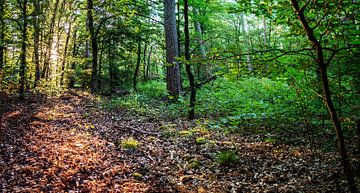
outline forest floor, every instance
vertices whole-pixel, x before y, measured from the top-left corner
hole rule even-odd
[[[140,115],[130,110],[104,110],[94,96],[81,92],[70,91],[56,97],[33,96],[22,102],[17,100],[6,98],[0,99],[0,192],[149,192],[333,192],[346,189],[343,179],[339,173],[338,156],[334,153],[325,153],[299,146],[279,145],[263,142],[258,135],[223,134],[222,132],[208,131],[201,128],[192,128],[190,122],[180,120],[174,121],[166,121],[144,115]],[[239,159],[238,163],[222,166],[216,160],[216,153],[223,149],[232,149],[237,152]],[[131,137],[141,142],[138,148],[125,149],[119,145],[119,141]],[[202,136],[210,141],[203,144],[196,144],[196,138]]]

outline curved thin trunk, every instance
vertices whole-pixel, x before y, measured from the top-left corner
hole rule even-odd
[[[140,67],[141,59],[141,41],[138,41],[137,57],[137,61],[134,73],[133,80],[133,88],[136,92],[137,88],[137,79]]]
[[[338,146],[340,153],[344,170],[344,173],[350,187],[350,191],[353,193],[357,193],[358,191],[355,182],[346,148],[344,139],[341,125],[336,111],[332,100],[331,95],[327,71],[327,66],[324,59],[323,49],[321,43],[317,39],[314,34],[314,30],[310,27],[308,22],[305,17],[304,13],[304,9],[300,9],[297,0],[291,0],[294,9],[303,27],[307,34],[308,39],[311,43],[313,47],[316,51],[316,56],[317,56],[316,60],[321,77],[322,86],[325,99],[325,102],[332,120],[334,128],[336,133]]]
[[[189,32],[188,5],[188,0],[184,0],[184,24],[185,44],[185,52],[186,66],[186,70],[189,80],[191,92],[190,97],[190,108],[188,116],[189,119],[191,120],[195,118],[195,110],[196,96],[196,92],[194,76],[191,70],[190,62],[191,58],[190,53],[190,39]]]

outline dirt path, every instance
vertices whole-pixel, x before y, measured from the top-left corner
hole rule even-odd
[[[132,115],[123,111],[104,111],[98,104],[96,99],[84,93],[69,92],[59,97],[49,98],[42,97],[25,102],[17,102],[10,100],[0,102],[0,109],[0,192],[188,192],[331,192],[340,187],[341,183],[337,177],[332,174],[337,172],[338,166],[334,164],[335,154],[327,154],[313,153],[307,149],[284,146],[276,147],[268,143],[264,143],[258,136],[244,137],[213,132],[208,131],[199,125],[192,129],[189,123],[179,121],[175,123],[170,123],[143,116]],[[238,153],[239,161],[236,166],[220,166],[216,161],[216,152],[226,148],[234,149]],[[137,149],[126,149],[119,147],[118,142],[131,137],[141,142]],[[207,143],[202,145],[196,144],[195,139],[200,136],[209,139]]]

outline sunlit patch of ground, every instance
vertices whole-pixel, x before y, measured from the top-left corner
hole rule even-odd
[[[84,121],[79,118],[79,114],[75,111],[74,107],[68,104],[58,103],[50,107],[45,105],[36,112],[32,117],[28,117],[29,123],[25,125],[27,131],[21,139],[21,146],[15,146],[17,152],[11,152],[8,162],[0,174],[1,190],[5,192],[32,192],[51,191],[55,192],[68,191],[76,191],[95,192],[104,191],[127,192],[136,191],[145,192],[150,186],[144,183],[124,181],[131,167],[125,163],[118,151],[114,151],[114,145],[87,132],[79,129],[79,125],[85,125]],[[5,118],[9,120],[12,117],[22,113],[18,110],[13,112],[8,113]]]

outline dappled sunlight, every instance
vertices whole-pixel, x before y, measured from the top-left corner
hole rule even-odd
[[[11,165],[12,175],[17,178],[23,176],[21,179],[4,184],[5,190],[12,191],[28,191],[32,192],[45,191],[54,191],[56,192],[65,190],[98,192],[100,191],[131,192],[135,191],[144,192],[149,188],[148,184],[136,182],[124,181],[124,179],[131,168],[131,165],[127,165],[121,157],[121,153],[114,151],[114,145],[86,131],[82,130],[84,126],[91,124],[79,118],[80,116],[76,111],[73,106],[63,103],[59,103],[51,107],[44,105],[39,111],[35,112],[28,124],[28,130],[22,138],[23,142],[23,152],[16,160],[23,159],[20,161],[16,162]],[[20,110],[5,114],[8,119],[17,115],[21,114]]]

